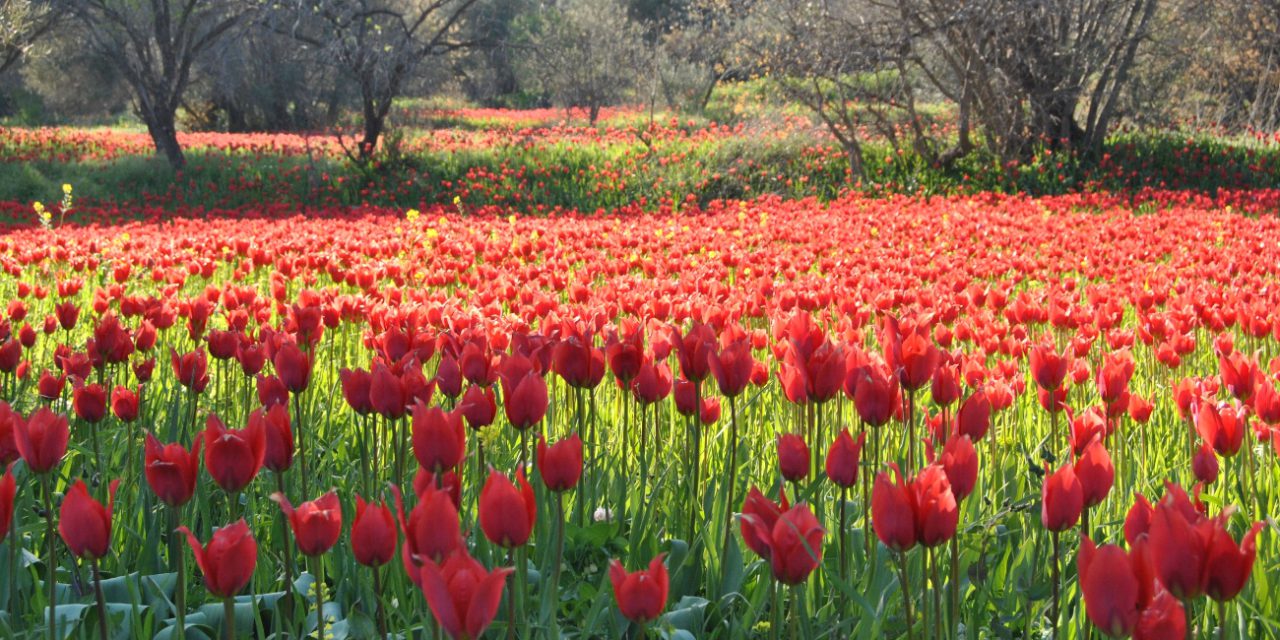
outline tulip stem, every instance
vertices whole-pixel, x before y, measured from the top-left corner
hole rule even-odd
[[[379,567],[375,566],[371,568],[373,576],[373,581],[376,610],[375,618],[380,640],[386,640],[388,632],[384,607],[381,597],[382,589],[380,571]]]
[[[1227,622],[1226,617],[1226,600],[1219,600],[1217,603],[1217,609],[1219,625],[1218,632],[1218,640],[1226,640],[1226,635]]]
[[[7,539],[8,541],[8,593],[7,611],[14,611],[16,583],[16,573],[15,569],[16,561],[16,554],[18,545],[17,534],[17,513],[10,519],[10,525]]]
[[[314,567],[314,578],[315,602],[317,617],[317,636],[318,640],[325,640],[324,592],[325,590],[323,561],[321,557],[317,556],[311,559]]]
[[[904,608],[907,626],[907,635],[909,640],[914,640],[914,621],[912,607],[912,601],[907,570],[905,554],[902,552],[896,552],[898,563],[899,575],[899,579],[904,601]]]
[[[294,558],[290,541],[290,526],[286,518],[282,512],[279,516],[281,531],[282,554],[285,562],[285,571],[284,596],[281,603],[281,615],[292,627],[293,615],[293,604]],[[277,491],[282,495],[287,497],[284,473],[276,470],[275,474],[277,485]]]
[[[91,560],[91,567],[94,581],[95,597],[99,615],[99,630],[101,640],[109,640],[109,634],[107,624],[107,616],[106,605],[101,583],[101,577],[99,567],[99,561],[96,557]]]
[[[928,548],[929,563],[931,567],[931,589],[933,596],[935,628],[937,629],[937,638],[945,637],[943,632],[945,628],[942,616],[942,610],[941,597],[942,593],[938,567],[939,559],[937,548]]]
[[[227,597],[223,599],[224,627],[224,636],[225,640],[235,640],[235,635],[234,621],[235,617],[235,605],[233,597]]]
[[[185,615],[186,599],[185,562],[177,530],[180,518],[179,507],[171,506],[169,510],[170,524],[168,533],[170,561],[171,566],[175,568],[177,575],[177,581],[175,587],[175,615],[179,638],[185,638]]]
[[[303,424],[301,394],[292,392],[293,410],[298,442],[298,449],[297,453],[301,467],[301,494],[304,500],[309,496],[308,485],[309,476],[307,462],[306,432],[308,431],[307,425]]]
[[[771,640],[777,640],[779,629],[782,623],[781,588],[780,583],[776,578],[772,582],[773,607],[771,612],[772,621],[770,625],[770,636]]]
[[[369,464],[368,443],[370,431],[370,423],[369,416],[361,416],[360,446],[361,479],[363,490],[366,495],[371,495],[371,488],[369,472]]]
[[[722,588],[727,574],[727,557],[730,539],[733,505],[737,504],[735,500],[735,490],[737,465],[738,437],[738,423],[736,413],[736,396],[730,396],[729,401],[731,421],[731,429],[729,443],[730,448],[729,475],[727,489],[726,512],[724,521],[722,551],[720,557],[720,579]]]
[[[47,584],[48,604],[48,640],[55,640],[58,636],[56,614],[56,571],[57,567],[56,542],[54,530],[53,489],[50,472],[39,474],[43,490],[46,525],[46,540],[48,548]]]
[[[552,569],[550,588],[548,589],[550,625],[553,631],[552,637],[559,637],[557,628],[558,590],[565,543],[565,523],[566,517],[563,492],[557,492],[555,501],[557,518],[556,527],[556,552]]]
[[[842,581],[848,581],[848,562],[846,542],[847,532],[846,517],[847,488],[842,485],[840,493],[839,516],[839,526],[838,537],[840,556],[840,577]]]
[[[949,587],[950,592],[948,617],[950,627],[953,632],[958,628],[958,622],[957,617],[959,610],[959,583],[960,579],[958,547],[958,534],[950,539],[951,580]]]
[[[1052,605],[1050,618],[1052,626],[1052,637],[1057,637],[1058,628],[1060,603],[1060,536],[1058,531],[1052,531],[1051,534],[1053,555],[1052,568]]]

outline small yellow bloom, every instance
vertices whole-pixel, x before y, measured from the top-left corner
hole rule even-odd
[[[406,219],[410,222],[416,221],[420,215],[420,212],[416,209],[409,209],[406,213]]]
[[[435,228],[431,228],[427,230],[426,234],[429,239],[434,239],[438,237],[438,233]]]
[[[65,195],[70,195],[72,192],[72,185],[68,183],[64,183],[62,186],[62,190]]]

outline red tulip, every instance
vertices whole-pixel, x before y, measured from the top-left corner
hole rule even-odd
[[[1259,420],[1268,424],[1280,423],[1280,394],[1272,384],[1270,379],[1265,376],[1259,376],[1251,400],[1254,411]]]
[[[740,521],[740,529],[744,542],[753,552],[762,557],[766,557],[769,552],[769,541],[759,535],[759,532],[771,532],[774,525],[783,512],[790,508],[788,504],[785,492],[781,492],[780,498],[781,504],[775,503],[763,495],[758,488],[751,486],[742,508],[742,517]],[[755,522],[759,523],[762,527],[756,528]]]
[[[373,365],[370,381],[369,393],[370,403],[374,411],[389,419],[396,419],[404,415],[407,409],[406,394],[402,380],[397,376],[384,364],[378,362]]]
[[[1217,518],[1210,521],[1212,525],[1211,533],[1205,544],[1206,551],[1204,567],[1205,575],[1204,591],[1213,600],[1223,602],[1234,599],[1240,592],[1250,577],[1256,554],[1256,536],[1263,526],[1263,522],[1256,522],[1237,545],[1225,527],[1225,518]]]
[[[901,405],[899,387],[895,379],[889,376],[879,367],[872,367],[867,370],[863,379],[857,384],[854,395],[855,408],[863,421],[872,426],[880,426],[888,422]]]
[[[947,407],[960,398],[961,389],[956,367],[952,366],[939,366],[934,373],[931,385],[931,394],[934,404],[940,407]]]
[[[944,468],[939,464],[934,463],[921,470],[908,486],[912,494],[911,504],[914,512],[916,538],[922,546],[933,547],[943,543],[955,536],[959,515],[956,497],[952,491]]]
[[[711,374],[715,377],[722,395],[731,398],[741,394],[750,382],[755,363],[750,342],[745,339],[736,339],[726,345],[719,351],[708,351],[708,364]]]
[[[779,435],[777,439],[777,450],[779,470],[785,479],[792,482],[798,482],[807,477],[810,467],[810,452],[808,447],[801,436],[789,433]]]
[[[714,331],[710,325],[704,324],[695,320],[687,333],[680,335],[677,329],[673,329],[675,340],[676,353],[681,372],[685,379],[698,383],[705,379],[711,374],[708,360],[709,354],[716,349],[716,340]]]
[[[1248,401],[1255,390],[1256,382],[1260,375],[1256,361],[1236,351],[1226,355],[1219,355],[1220,378],[1223,386],[1236,398],[1241,401]]]
[[[672,381],[670,369],[665,363],[659,362],[655,363],[646,357],[636,376],[629,382],[633,397],[643,405],[649,405],[664,399],[670,394],[672,387]]]
[[[1186,617],[1182,604],[1167,591],[1162,590],[1142,612],[1134,632],[1134,640],[1163,640],[1183,638],[1186,636]]]
[[[437,482],[437,475],[419,467],[414,475],[413,484],[414,493],[421,501],[428,490],[437,490],[446,493],[456,509],[460,507],[461,488],[458,474],[451,470],[447,470],[440,474]]]
[[[969,436],[961,434],[953,436],[947,441],[939,461],[945,472],[952,492],[957,502],[962,501],[971,494],[976,485],[979,471],[979,464],[976,450]]]
[[[546,384],[542,377],[531,367],[516,375],[502,377],[504,407],[506,416],[515,429],[526,429],[541,421],[548,409],[548,392]],[[514,356],[507,361],[524,360],[520,356]]]
[[[45,370],[41,374],[37,382],[37,393],[40,398],[47,401],[51,401],[59,398],[64,390],[67,376],[63,375],[54,376],[52,372]]]
[[[1195,425],[1198,433],[1205,442],[1209,443],[1218,454],[1224,457],[1231,457],[1238,453],[1242,445],[1248,418],[1247,411],[1239,405],[1216,405],[1211,402],[1201,402],[1196,414]]]
[[[353,411],[360,415],[367,415],[375,411],[371,399],[371,391],[372,377],[370,373],[361,369],[352,370],[344,368],[338,372],[344,398]]]
[[[207,545],[202,546],[199,540],[184,526],[178,528],[187,538],[198,565],[203,574],[207,589],[214,595],[221,598],[231,598],[243,589],[252,577],[258,552],[257,544],[244,520],[239,521],[215,531]]]
[[[829,450],[825,465],[826,474],[831,481],[837,485],[846,488],[853,487],[857,480],[860,463],[861,452],[866,440],[866,432],[861,432],[855,441],[846,429],[841,430],[832,444]]]
[[[99,422],[106,416],[107,408],[107,395],[105,389],[100,385],[95,383],[88,385],[76,385],[73,390],[72,405],[77,417],[86,422],[91,423]]]
[[[980,442],[989,430],[991,422],[992,405],[984,391],[978,390],[969,396],[960,406],[955,417],[955,432],[962,435],[967,435],[973,442]]]
[[[897,480],[891,480],[887,472],[880,472],[875,481],[872,494],[872,523],[875,534],[889,548],[895,551],[904,552],[915,546],[918,541],[912,492],[908,488],[896,464],[890,464]]]
[[[190,452],[177,443],[163,445],[150,433],[146,433],[144,473],[149,486],[162,502],[172,507],[178,507],[186,503],[193,497],[199,470],[199,457],[201,438],[196,438]]]
[[[36,473],[47,473],[60,463],[66,452],[69,438],[68,419],[44,407],[40,407],[25,421],[20,421],[15,424],[15,440],[19,453],[29,469]]]
[[[1134,362],[1127,349],[1108,354],[1099,368],[1097,374],[1097,385],[1099,393],[1104,403],[1109,405],[1118,402],[1123,394],[1127,391],[1130,380],[1134,372]]]
[[[278,377],[259,374],[256,378],[257,395],[260,403],[263,407],[268,407],[276,405],[284,406],[288,404],[289,398],[289,391],[284,385]]]
[[[464,458],[466,441],[462,415],[457,411],[446,412],[439,407],[433,406],[429,408],[419,402],[412,409],[412,441],[414,454],[422,468],[438,473],[458,466]]]
[[[400,526],[405,538],[402,548],[402,562],[410,578],[420,586],[421,568],[428,561],[439,563],[451,555],[466,550],[461,534],[457,509],[447,493],[430,487],[421,495],[418,503],[406,519],[401,492],[393,484],[392,491],[395,499]]]
[[[552,370],[564,379],[569,386],[581,389],[595,388],[601,381],[605,372],[605,356],[603,351],[592,346],[590,337],[571,336],[555,344],[552,353]]]
[[[482,530],[487,538],[493,543],[506,548],[523,546],[527,541],[532,532],[536,517],[536,504],[533,490],[525,478],[523,470],[516,472],[519,489],[504,475],[492,469],[482,490],[479,501],[479,519]]]
[[[261,423],[252,421],[242,430],[228,430],[218,417],[211,413],[206,420],[206,428],[203,433],[205,446],[204,463],[211,477],[226,493],[235,493],[246,487],[254,478],[264,463],[266,446],[265,434]]]
[[[583,470],[583,446],[580,437],[575,433],[551,446],[548,446],[544,437],[540,435],[536,450],[537,469],[546,487],[553,492],[560,492],[572,489],[578,484]]]
[[[1138,424],[1145,424],[1150,420],[1154,407],[1151,402],[1140,396],[1135,394],[1130,396],[1130,400],[1128,406],[1128,412],[1131,419]]]
[[[1071,416],[1069,427],[1069,437],[1072,453],[1076,456],[1080,456],[1093,441],[1105,438],[1107,434],[1107,422],[1105,417],[1094,407],[1078,415]]]
[[[463,376],[456,358],[446,353],[442,355],[436,370],[435,380],[441,393],[451,398],[456,398],[462,391]],[[483,385],[472,385],[488,387],[488,381]]]
[[[1098,548],[1086,534],[1082,539],[1077,559],[1079,582],[1089,620],[1102,632],[1113,637],[1128,637],[1133,631],[1139,620],[1142,602],[1141,597],[1143,591],[1150,589],[1151,577],[1150,570],[1142,567],[1141,554],[1136,551],[1131,555],[1116,545],[1108,544]]]
[[[456,410],[462,414],[467,424],[471,429],[478,430],[492,424],[496,416],[497,411],[496,398],[494,392],[491,388],[470,385],[462,395],[462,399]]]
[[[1211,535],[1212,525],[1208,520],[1193,510],[1188,511],[1179,496],[1185,499],[1185,495],[1169,491],[1153,510],[1148,535],[1156,573],[1162,585],[1176,597],[1182,600],[1192,599],[1204,594],[1205,561],[1209,552],[1205,544]]]
[[[1124,523],[1124,536],[1126,541],[1132,548],[1140,537],[1146,535],[1149,531],[1151,520],[1154,514],[1153,507],[1142,494],[1135,494],[1135,499],[1126,516]]]
[[[1073,465],[1065,464],[1056,472],[1049,474],[1048,462],[1045,466],[1047,475],[1042,489],[1042,510],[1041,517],[1042,525],[1050,531],[1060,532],[1075,526],[1079,520],[1084,504],[1083,488],[1075,473]]]
[[[133,422],[137,418],[139,410],[139,398],[137,392],[124,386],[116,386],[113,390],[111,396],[111,409],[113,414],[120,420],[127,423]]]
[[[83,480],[77,479],[68,490],[63,500],[59,513],[58,531],[61,537],[73,555],[79,558],[96,559],[106,557],[110,546],[114,497],[120,481],[114,479],[109,486],[109,500],[105,507],[90,496]]]
[[[301,504],[295,509],[286,497],[280,492],[272,494],[271,499],[278,503],[289,522],[299,550],[303,555],[313,557],[321,555],[330,549],[336,543],[341,532],[342,524],[341,505],[335,492],[331,491],[321,497]]]
[[[1033,378],[1039,388],[1048,391],[1055,391],[1062,387],[1070,365],[1070,361],[1066,354],[1059,354],[1051,345],[1042,343],[1032,348],[1030,355],[1030,366]]]
[[[171,367],[180,384],[198,394],[203,392],[210,381],[207,371],[207,361],[204,350],[199,349],[180,356],[171,347]]]
[[[903,388],[912,391],[918,390],[929,383],[940,360],[940,353],[936,347],[926,336],[917,333],[913,333],[901,341],[895,350],[894,357],[891,363],[896,365],[899,380]]]
[[[356,561],[362,565],[376,568],[389,562],[395,553],[397,542],[396,522],[391,511],[384,502],[366,503],[362,497],[356,495],[356,511],[351,530],[351,547]]]
[[[1213,448],[1209,442],[1204,442],[1194,455],[1192,461],[1193,474],[1198,481],[1206,485],[1211,485],[1216,481],[1219,471],[1219,464]]]
[[[1101,503],[1109,493],[1114,482],[1114,467],[1107,451],[1100,441],[1095,439],[1086,447],[1084,451],[1077,459],[1074,465],[1074,472],[1079,482],[1082,491],[1083,503],[1084,508],[1089,508]]]
[[[21,416],[4,401],[0,401],[0,465],[7,466],[21,457],[17,446],[16,437],[17,430],[22,422]]]
[[[769,562],[775,579],[785,584],[795,585],[803,582],[821,562],[824,531],[806,504],[798,504],[782,513],[770,524],[769,518],[749,512],[744,504],[742,519],[743,528],[751,527],[752,531],[750,546],[764,559]]]
[[[291,340],[285,340],[275,351],[272,361],[277,375],[288,390],[295,394],[305,391],[309,384],[311,373],[312,364],[310,356],[299,348],[297,344]]]
[[[265,450],[263,458],[263,466],[276,473],[287,471],[292,465],[295,449],[295,443],[288,411],[283,404],[274,404],[266,409],[256,409],[249,415],[249,424],[263,433],[265,444]]]
[[[509,568],[495,569],[489,573],[463,549],[449,557],[442,566],[433,561],[424,564],[418,579],[432,613],[442,629],[454,640],[473,640],[479,638],[495,617],[501,598],[506,578],[513,570]]]
[[[657,618],[665,608],[669,589],[669,574],[664,562],[665,554],[658,554],[650,563],[647,569],[628,574],[619,560],[615,559],[610,562],[609,576],[619,610],[627,619],[640,624],[644,624]]]
[[[616,378],[624,382],[629,382],[637,375],[644,358],[643,332],[638,329],[624,336],[614,335],[609,337],[604,354],[610,369]]]
[[[11,527],[16,493],[16,482],[12,472],[12,464],[9,464],[0,480],[0,540],[4,539]]]

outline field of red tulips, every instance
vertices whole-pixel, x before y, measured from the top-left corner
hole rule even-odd
[[[1280,340],[1280,191],[1224,192],[1213,198],[1156,191],[1134,198],[1083,194],[1038,198],[1000,195],[727,201],[650,213],[637,206],[606,213],[521,217],[494,206],[459,214],[459,207],[174,212],[142,221],[16,228],[0,236],[0,463],[0,636],[20,638],[955,638],[1280,638]]]

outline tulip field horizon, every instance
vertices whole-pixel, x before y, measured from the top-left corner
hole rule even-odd
[[[0,638],[68,638],[652,638],[679,639],[1280,638],[1280,190],[1249,187],[1177,190],[1151,181],[1131,190],[1080,189],[1054,195],[832,187],[831,154],[805,149],[815,179],[706,175],[640,204],[632,168],[648,164],[619,152],[607,186],[582,173],[467,174],[467,186],[423,187],[418,175],[352,206],[349,187],[315,187],[316,203],[251,201],[303,174],[260,180],[246,201],[192,179],[157,198],[80,201],[67,183],[61,207],[0,196],[8,223],[0,240],[0,584]],[[671,128],[673,166],[727,132]],[[574,184],[587,207],[569,207],[550,195],[555,177]],[[735,197],[681,196],[740,178]],[[181,198],[184,184],[211,198],[194,205]],[[556,154],[597,134],[575,130]],[[766,193],[752,185],[793,183],[795,191]],[[519,193],[553,204],[517,208]],[[111,145],[78,139],[83,155]],[[85,161],[48,157],[49,168]]]

